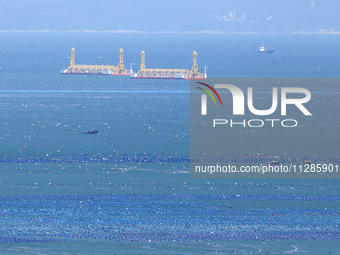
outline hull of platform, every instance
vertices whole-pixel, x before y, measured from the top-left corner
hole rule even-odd
[[[69,75],[115,75],[126,76],[130,76],[130,74],[114,74],[98,73],[62,73],[60,74]]]
[[[168,77],[129,77],[132,79],[165,79],[180,80],[187,80],[198,79],[196,80],[201,79],[208,79],[206,78],[184,78]]]

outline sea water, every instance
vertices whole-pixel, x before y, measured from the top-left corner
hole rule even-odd
[[[197,50],[199,70],[203,72],[206,65],[208,77],[268,77],[339,78],[340,52],[335,50],[340,40],[340,35],[281,34],[277,35],[216,34],[129,34],[63,33],[2,33],[0,45],[0,195],[0,254],[22,254],[26,253],[47,254],[165,254],[170,253],[185,254],[208,253],[239,254],[292,252],[314,254],[339,253],[339,184],[337,179],[228,179],[198,180],[189,178],[190,103],[189,96],[189,80],[141,80],[120,76],[60,75],[59,71],[69,65],[71,48],[76,47],[76,64],[118,64],[118,50],[123,47],[125,67],[139,70],[140,50],[146,51],[146,68],[192,68],[192,50]],[[325,147],[338,161],[338,144],[320,140],[319,148]],[[275,53],[261,55],[256,52],[261,44],[275,48]],[[325,92],[324,100],[335,100],[330,88],[320,88],[319,93]],[[308,157],[302,148],[295,150],[291,157]],[[92,129],[99,130],[98,135],[87,135],[83,132]],[[339,139],[339,132],[334,132],[334,140]],[[334,123],[334,128],[339,131],[339,123]]]

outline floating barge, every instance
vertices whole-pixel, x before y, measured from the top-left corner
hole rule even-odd
[[[73,47],[71,50],[71,55],[70,66],[66,69],[61,70],[61,74],[76,74],[97,75],[131,75],[131,72],[125,69],[123,59],[123,49],[120,49],[119,54],[120,52],[120,60],[118,66],[110,65],[87,65],[75,64],[75,50]]]
[[[192,69],[159,69],[145,68],[145,51],[141,51],[141,60],[140,69],[137,73],[133,73],[132,66],[130,71],[124,68],[123,54],[123,49],[120,49],[120,60],[118,66],[110,65],[85,65],[75,64],[75,50],[73,47],[71,50],[71,55],[70,66],[66,69],[61,70],[60,74],[68,74],[103,75],[128,75],[132,78],[141,79],[203,79],[207,78],[206,71],[206,67],[204,74],[199,73],[198,69],[197,60],[197,55],[196,51],[193,51],[193,64]]]
[[[146,79],[203,79],[207,78],[206,72],[206,70],[204,74],[199,73],[198,70],[197,59],[197,55],[196,51],[193,51],[193,65],[191,70],[187,69],[157,69],[145,68],[145,51],[141,51],[141,59],[140,70],[136,73],[131,72],[131,78]]]

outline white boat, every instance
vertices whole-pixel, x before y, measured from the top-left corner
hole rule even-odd
[[[260,53],[266,53],[265,48],[262,43],[261,46],[258,51]]]

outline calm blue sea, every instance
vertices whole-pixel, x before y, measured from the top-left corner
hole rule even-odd
[[[60,75],[60,70],[69,66],[71,47],[76,49],[76,64],[119,64],[119,48],[123,48],[125,68],[139,69],[141,49],[146,52],[146,68],[192,68],[192,50],[197,50],[199,71],[203,72],[206,65],[208,77],[255,77],[340,78],[340,52],[337,48],[340,42],[340,35],[288,34],[140,34],[80,33],[0,33],[0,254],[267,254],[340,254],[339,179],[189,179],[190,119],[189,80],[140,80],[119,76]],[[337,118],[332,124],[332,137],[327,137],[327,123],[321,123],[316,132],[309,130],[307,135],[319,140],[318,151],[329,151],[329,156],[339,161],[339,123]],[[321,105],[339,100],[338,89],[325,87],[318,90],[323,94]],[[293,148],[286,148],[287,153],[293,157],[311,157],[312,151],[299,150],[301,143]],[[275,47],[275,53],[261,55],[256,52],[262,43],[268,48]],[[84,131],[92,129],[100,130],[97,135],[85,135]]]

